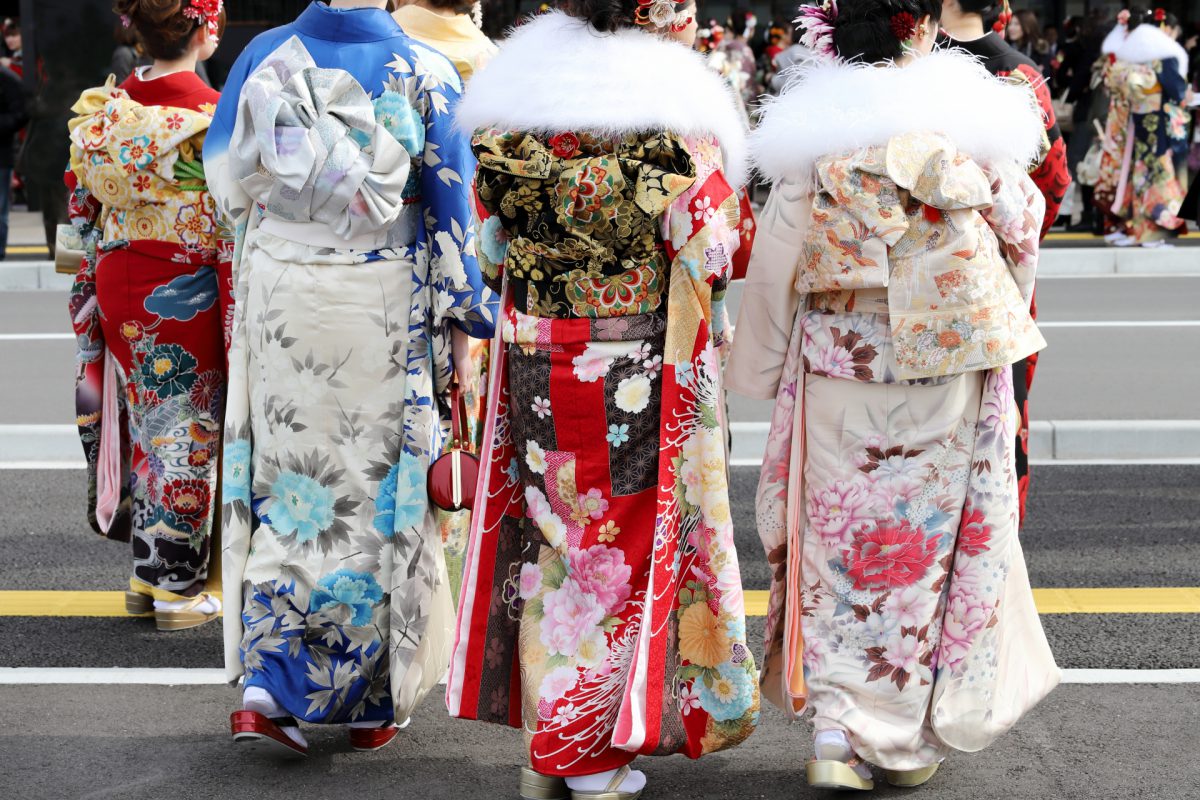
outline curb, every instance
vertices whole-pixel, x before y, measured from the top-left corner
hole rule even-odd
[[[1041,463],[1200,463],[1200,420],[1133,421],[1104,420],[1034,421],[1030,441],[1031,460]],[[0,425],[0,467],[33,469],[38,468],[66,469],[83,467],[83,457],[75,425]],[[768,422],[733,422],[731,426],[733,439],[732,462],[733,466],[753,466],[761,463],[769,431]]]
[[[1042,463],[1100,462],[1141,462],[1200,463],[1200,420],[1144,420],[1138,421],[1083,420],[1079,421],[1036,421],[1032,423],[1030,439],[1030,459]],[[757,465],[761,463],[769,431],[769,422],[732,422],[731,426],[733,442],[731,458],[735,466]]]
[[[1043,248],[1038,273],[1039,278],[1097,277],[1114,275],[1151,277],[1158,276],[1200,276],[1200,248],[1180,247],[1158,249],[1097,247]],[[67,291],[73,282],[72,276],[56,273],[52,261],[0,262],[0,291]]]

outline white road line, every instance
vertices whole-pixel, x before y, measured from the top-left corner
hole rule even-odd
[[[87,468],[86,462],[82,461],[11,461],[7,462],[0,462],[0,471],[9,470],[13,471],[28,470],[82,470]]]
[[[1039,328],[1153,328],[1176,327],[1200,327],[1200,320],[1107,320],[1103,321],[1041,321],[1037,323]]]
[[[12,333],[0,334],[0,342],[15,341],[38,341],[61,340],[73,340],[77,337],[72,333],[57,333]]]
[[[222,685],[227,683],[223,669],[143,668],[0,668],[0,685],[150,685],[173,686]],[[1075,685],[1148,684],[1183,684],[1200,683],[1200,669],[1064,669],[1062,683]]]

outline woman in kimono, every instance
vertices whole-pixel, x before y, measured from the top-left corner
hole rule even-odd
[[[1176,40],[1178,22],[1160,9],[1150,12],[1123,12],[1116,34],[1110,38],[1111,62],[1105,79],[1110,98],[1100,176],[1095,195],[1098,206],[1107,214],[1117,229],[1108,241],[1119,246],[1157,246],[1186,232],[1186,223],[1179,215],[1185,192],[1178,169],[1183,167],[1189,144],[1189,115],[1188,54]],[[1122,26],[1126,36],[1119,38]]]
[[[462,91],[460,78],[447,58],[405,36],[379,0],[310,4],[295,22],[260,35],[234,64],[206,146],[206,161],[217,206],[235,230],[235,314],[223,473],[223,594],[238,610],[225,615],[225,656],[229,681],[244,677],[243,709],[230,720],[235,740],[288,755],[307,753],[297,722],[350,725],[350,742],[355,749],[376,749],[390,742],[422,698],[445,674],[454,614],[441,542],[425,490],[427,468],[447,440],[448,410],[442,400],[452,375],[452,347],[494,331],[495,300],[478,275],[467,183],[473,161],[447,110]]]
[[[118,88],[113,82],[84,92],[72,110],[78,115],[70,123],[71,163],[66,182],[72,188],[71,215],[87,252],[70,295],[70,310],[78,345],[76,383],[77,420],[89,470],[88,515],[94,530],[110,538],[133,543],[134,563],[125,606],[131,615],[155,618],[159,630],[183,630],[217,618],[221,601],[203,589],[208,577],[217,463],[226,385],[224,319],[231,308],[229,254],[221,239],[200,155],[219,95],[197,78],[194,66],[214,53],[225,21],[220,3],[201,0],[118,0],[116,9],[135,30],[154,64],[136,69]]]
[[[634,798],[644,789],[645,776],[629,767],[637,756],[683,753],[691,757],[733,746],[750,734],[758,716],[756,670],[745,640],[743,601],[728,499],[720,351],[725,337],[720,309],[732,259],[742,240],[737,188],[743,183],[742,130],[731,92],[689,47],[696,34],[692,4],[578,1],[566,12],[549,12],[518,29],[469,88],[458,113],[460,126],[475,130],[482,269],[495,287],[505,286],[504,312],[493,350],[483,469],[472,522],[447,699],[451,715],[523,727],[530,753],[519,791],[525,798]]]
[[[807,66],[767,112],[751,144],[752,156],[774,188],[762,215],[726,379],[731,390],[776,403],[756,502],[759,531],[774,571],[766,628],[763,694],[792,715],[813,709],[816,755],[806,771],[812,786],[872,789],[870,763],[882,767],[892,784],[914,787],[929,779],[950,750],[979,751],[1050,691],[1060,679],[1034,607],[1018,537],[1018,501],[1013,432],[1017,419],[1010,365],[1045,345],[1029,313],[1044,201],[1027,172],[1043,141],[1042,121],[1027,89],[990,76],[976,60],[954,51],[932,54],[940,0],[844,0],[802,10],[805,43],[826,57]]]

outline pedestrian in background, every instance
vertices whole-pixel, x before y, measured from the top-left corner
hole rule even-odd
[[[1042,32],[1036,13],[1028,9],[1021,9],[1013,13],[1005,29],[1005,39],[1018,52],[1035,63],[1043,77],[1050,78],[1051,72],[1052,48]]]
[[[152,61],[139,49],[136,30],[132,25],[128,25],[125,20],[119,20],[114,29],[114,38],[116,42],[110,66],[110,73],[118,85],[122,84],[133,72],[135,68],[148,65]]]
[[[8,68],[0,67],[0,260],[6,259],[10,212],[12,203],[15,150],[21,133],[29,121],[25,91],[19,76]]]
[[[71,291],[70,310],[78,344],[76,387],[77,420],[89,468],[88,516],[93,528],[106,537],[133,542],[134,566],[125,605],[130,615],[155,617],[159,630],[184,630],[217,618],[222,603],[205,589],[209,568],[216,475],[226,382],[224,320],[231,305],[229,265],[206,184],[199,152],[219,96],[196,78],[194,65],[216,51],[224,19],[220,4],[196,0],[117,0],[114,8],[135,28],[154,64],[136,70],[119,88],[110,83],[84,92],[72,110],[78,115],[71,122],[70,214],[88,250]]]
[[[469,81],[475,72],[483,67],[497,51],[496,46],[481,30],[477,16],[480,12],[479,5],[475,0],[400,0],[393,16],[407,35],[418,41],[433,47],[451,60],[464,82]]]
[[[1186,169],[1191,91],[1188,82],[1189,55],[1176,40],[1180,28],[1175,17],[1161,9],[1151,11],[1137,10],[1122,13],[1117,26],[1124,28],[1126,36],[1112,45],[1113,61],[1106,74],[1106,85],[1110,99],[1100,177],[1096,190],[1097,205],[1108,215],[1117,229],[1108,239],[1117,246],[1159,246],[1184,233],[1187,224],[1179,216],[1185,195],[1179,172]]]
[[[995,79],[974,59],[952,50],[933,54],[941,0],[842,0],[802,9],[800,40],[820,54],[767,110],[751,140],[753,158],[775,187],[763,211],[726,377],[731,390],[775,404],[757,499],[758,530],[775,573],[767,618],[763,693],[790,715],[813,709],[815,759],[806,768],[810,786],[862,790],[874,788],[870,763],[883,768],[889,783],[910,788],[928,781],[951,750],[979,751],[1013,725],[1057,684],[1060,677],[1038,619],[1019,541],[1014,394],[1011,364],[1046,345],[1030,313],[1044,200],[1026,170],[1041,154],[1044,126],[1024,87]]]
[[[451,715],[523,728],[530,757],[518,790],[523,798],[633,800],[644,790],[645,774],[630,767],[639,755],[702,754],[734,746],[751,734],[758,717],[757,670],[746,643],[742,590],[729,506],[720,350],[726,335],[721,301],[741,235],[739,220],[743,130],[730,89],[691,48],[697,29],[693,2],[572,0],[566,10],[540,15],[518,29],[467,89],[458,124],[475,132],[473,147],[481,165],[474,184],[481,209],[479,248],[485,276],[508,291],[493,366],[483,461],[446,697]]]
[[[430,462],[441,454],[449,427],[449,387],[467,337],[487,338],[494,332],[497,302],[478,274],[468,183],[476,164],[450,113],[462,90],[461,78],[448,58],[404,34],[380,0],[311,3],[295,21],[259,35],[234,64],[205,146],[206,168],[218,207],[236,233],[237,314],[230,357],[230,387],[224,455],[223,558],[226,675],[233,682],[243,677],[242,709],[230,717],[234,741],[290,756],[308,753],[298,722],[347,726],[351,748],[372,751],[389,743],[446,670],[455,615],[440,535],[425,487]]]

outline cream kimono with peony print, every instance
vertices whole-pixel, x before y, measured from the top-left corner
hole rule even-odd
[[[1037,617],[1018,539],[1014,433],[1017,418],[1009,364],[1045,345],[1029,314],[1043,201],[1023,168],[1040,144],[1039,120],[1023,95],[958,55],[944,53],[892,70],[840,65],[811,67],[768,113],[754,142],[755,156],[776,185],[762,215],[725,382],[733,391],[776,401],[756,504],[759,531],[774,571],[766,630],[763,688],[765,696],[794,714],[812,707],[816,729],[845,729],[859,756],[888,769],[914,769],[938,762],[950,749],[979,750],[1012,725],[1058,683],[1058,673]],[[864,109],[893,97],[913,98],[938,82],[972,89],[863,125]],[[796,117],[824,96],[836,98],[825,116],[797,129]],[[846,142],[846,151],[823,154],[828,141]]]

